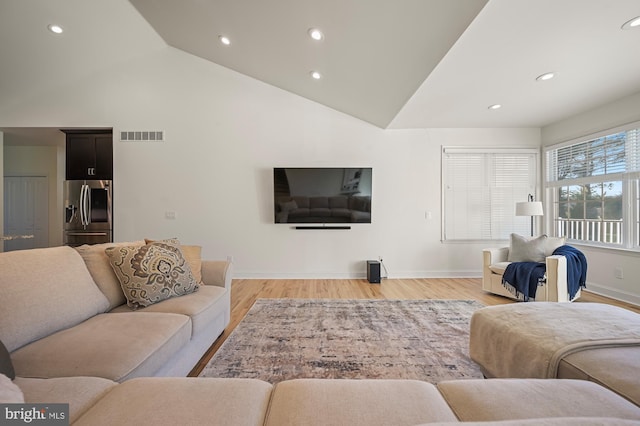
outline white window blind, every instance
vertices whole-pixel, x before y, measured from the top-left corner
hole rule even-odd
[[[557,182],[565,186],[569,180],[582,181],[598,176],[615,176],[633,172],[640,172],[640,129],[632,129],[611,134],[547,151],[547,183]]]
[[[499,240],[508,239],[511,232],[529,235],[530,218],[519,217],[515,216],[515,202],[526,201],[528,194],[535,194],[537,175],[538,152],[534,149],[479,149],[444,147],[442,156],[443,168],[443,240]]]

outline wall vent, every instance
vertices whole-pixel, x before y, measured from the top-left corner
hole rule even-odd
[[[164,141],[164,131],[120,131],[120,141],[147,142],[160,142]]]

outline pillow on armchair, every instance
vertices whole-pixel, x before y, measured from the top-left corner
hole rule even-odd
[[[508,256],[508,262],[545,262],[547,244],[547,236],[543,235],[533,238],[524,237],[514,233],[512,233],[510,237],[510,244]]]

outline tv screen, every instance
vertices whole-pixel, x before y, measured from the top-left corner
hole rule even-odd
[[[273,168],[274,194],[274,223],[309,224],[320,224],[371,223],[372,187],[372,168],[345,168],[328,167],[324,168]]]

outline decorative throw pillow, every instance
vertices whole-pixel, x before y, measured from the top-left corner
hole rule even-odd
[[[4,344],[0,340],[0,373],[8,377],[12,380],[15,379],[15,373],[11,358],[9,353]]]
[[[530,238],[511,233],[510,246],[508,256],[508,261],[513,262],[545,262],[545,253],[547,238],[546,234],[535,238]]]
[[[163,240],[154,240],[145,238],[145,245],[154,242],[167,242],[172,244],[179,245],[182,252],[190,267],[193,274],[194,278],[199,285],[203,284],[202,279],[201,271],[202,267],[201,252],[201,246],[193,245],[182,245],[179,240],[175,238]]]
[[[11,403],[25,403],[24,395],[20,388],[8,377],[3,374],[0,374],[0,403],[4,404]]]
[[[149,243],[143,246],[119,246],[107,248],[105,252],[109,258],[110,263],[120,282],[129,307],[135,310],[161,301],[169,298],[188,294],[197,291],[199,286],[194,277],[190,267],[183,254],[179,245],[167,242],[162,241]]]
[[[555,250],[557,248],[565,244],[566,242],[566,237],[547,237],[547,239],[545,251],[545,255],[547,256],[551,256]]]

